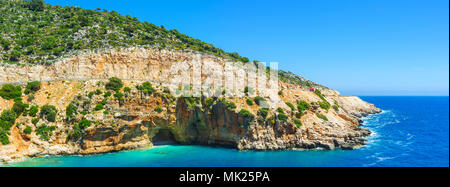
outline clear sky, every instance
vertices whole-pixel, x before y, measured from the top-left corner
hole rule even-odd
[[[266,62],[279,62],[279,68],[295,73],[339,91],[345,95],[449,95],[449,0],[188,0],[75,0],[45,0],[48,4],[73,5],[88,9],[103,8],[111,10],[159,25],[163,25],[169,29],[173,29],[212,44],[229,52],[235,51],[244,56]]]

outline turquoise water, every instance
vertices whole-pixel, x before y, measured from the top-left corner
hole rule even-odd
[[[49,157],[30,159],[25,161],[13,163],[8,166],[38,166],[42,167],[65,166],[72,166],[76,167],[83,166],[152,166],[217,166],[221,167],[234,166],[350,166],[443,166],[449,167],[449,97],[361,97],[367,101],[372,103],[385,111],[380,114],[370,116],[365,119],[365,127],[373,131],[373,135],[368,138],[369,142],[367,146],[355,150],[347,151],[340,150],[326,151],[317,150],[311,151],[239,151],[231,149],[216,147],[194,146],[159,146],[154,148],[90,156],[75,156]]]

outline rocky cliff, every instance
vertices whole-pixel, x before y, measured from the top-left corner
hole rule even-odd
[[[0,83],[4,84],[11,83],[20,85],[24,88],[28,81],[41,81],[41,88],[33,94],[22,95],[22,102],[32,106],[52,105],[58,110],[54,122],[41,116],[33,117],[24,114],[18,117],[8,136],[10,144],[0,146],[0,160],[7,161],[13,159],[46,155],[92,154],[148,147],[159,142],[169,141],[184,144],[220,145],[246,150],[313,149],[317,148],[330,149],[351,149],[365,144],[364,138],[371,132],[360,127],[361,117],[381,111],[376,107],[356,97],[343,97],[336,91],[322,87],[315,92],[299,85],[279,81],[275,73],[261,66],[227,62],[223,59],[209,55],[192,52],[133,48],[89,53],[63,59],[50,66],[36,65],[32,66],[6,65],[0,66]],[[117,90],[108,90],[107,86],[110,77],[116,77],[122,80],[121,88]],[[4,111],[13,107],[14,101],[0,98],[0,110]],[[42,124],[55,127],[47,137],[42,137]],[[70,106],[73,115],[69,116],[67,111]],[[25,133],[27,128],[31,128],[31,133]]]

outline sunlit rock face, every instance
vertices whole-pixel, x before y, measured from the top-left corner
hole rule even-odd
[[[267,73],[265,68],[230,62],[213,56],[191,52],[144,49],[132,49],[112,50],[100,53],[88,53],[64,59],[49,66],[26,66],[6,65],[0,66],[0,83],[22,83],[23,88],[26,81],[42,81],[41,89],[33,94],[34,99],[29,99],[29,95],[23,95],[23,102],[31,105],[42,106],[47,104],[56,106],[58,112],[55,123],[42,119],[34,125],[30,116],[20,116],[11,130],[9,145],[0,145],[0,160],[6,161],[27,156],[82,154],[93,154],[132,149],[151,147],[155,144],[168,143],[204,145],[219,145],[244,150],[314,149],[351,149],[365,144],[364,137],[370,135],[369,131],[360,127],[361,117],[381,111],[376,107],[356,97],[340,96],[338,92],[330,89],[320,88],[323,98],[303,87],[279,81],[275,73]],[[105,85],[112,76],[122,79],[123,87],[119,92],[124,93],[122,100],[114,96],[105,97]],[[48,140],[43,140],[35,131],[42,123],[56,127]],[[77,123],[83,119],[93,122],[75,139],[70,137]],[[76,106],[78,113],[73,119],[67,120],[66,109],[70,102]],[[10,109],[15,102],[0,98],[0,111]],[[136,88],[149,81],[155,90],[150,94]],[[296,107],[299,100],[310,104],[309,108],[300,114]],[[326,109],[321,108],[317,102],[326,102],[339,107]],[[266,99],[260,106],[253,102],[256,95]],[[267,117],[262,119],[259,110],[268,107]],[[285,114],[287,120],[279,120],[280,108]],[[32,134],[26,134],[22,131],[28,126],[33,129]],[[103,109],[97,110],[96,105],[103,102]],[[286,103],[292,103],[294,108],[289,107]],[[102,94],[88,94],[98,91]],[[129,91],[124,91],[124,87],[129,87]],[[246,87],[250,88],[248,92],[244,91]],[[252,115],[246,115],[243,109]]]

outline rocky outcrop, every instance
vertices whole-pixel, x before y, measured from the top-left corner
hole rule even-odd
[[[158,51],[151,49],[128,49],[101,53],[87,54],[65,59],[50,66],[29,66],[21,67],[8,65],[0,66],[0,83],[24,83],[25,81],[42,80],[42,88],[34,94],[34,99],[30,101],[26,95],[22,100],[31,105],[42,106],[46,104],[54,105],[59,110],[56,122],[51,122],[41,119],[37,125],[32,123],[32,117],[22,116],[17,119],[16,125],[12,127],[10,138],[11,144],[0,146],[0,160],[9,160],[24,157],[31,157],[47,155],[93,154],[148,147],[152,147],[157,138],[168,139],[181,144],[219,145],[245,150],[317,149],[351,149],[363,145],[370,132],[360,127],[361,117],[381,111],[375,107],[357,97],[341,97],[337,91],[322,88],[323,98],[298,85],[289,84],[279,81],[272,75],[268,75],[254,68],[235,63],[230,66],[222,59],[197,53],[176,51]],[[112,96],[107,98],[102,94],[88,94],[92,92],[107,92],[104,85],[111,76],[123,79],[124,87],[131,88],[122,100]],[[49,140],[42,140],[36,133],[36,128],[43,123],[57,127]],[[93,123],[82,131],[79,137],[71,138],[70,134],[76,130],[75,126],[82,118]],[[311,104],[308,110],[300,114],[297,110],[289,107],[286,103],[297,104],[300,100]],[[78,115],[73,119],[68,120],[65,111],[70,102],[77,107]],[[155,93],[146,93],[135,88],[149,80],[155,88]],[[266,105],[247,104],[247,100],[253,100],[255,95],[259,95],[266,99]],[[0,98],[0,109],[5,110],[12,107],[13,102]],[[320,108],[317,103],[325,100],[336,107],[329,109]],[[285,112],[288,120],[278,120],[278,107]],[[262,118],[259,114],[260,108],[269,108],[268,117]],[[26,134],[22,131],[29,125],[34,131],[30,134]],[[104,103],[104,109],[94,110],[98,103]],[[191,96],[175,95],[179,92],[189,92]],[[250,87],[252,92],[243,93],[244,87]],[[239,112],[243,109],[252,115],[246,115]],[[195,84],[206,85],[197,90]],[[298,118],[301,124],[293,122]],[[319,118],[318,113],[326,118]]]

